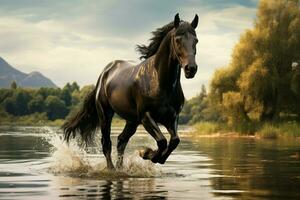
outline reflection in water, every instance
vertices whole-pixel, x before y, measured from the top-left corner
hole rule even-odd
[[[224,175],[219,177],[218,176],[211,179],[212,185],[214,189],[213,193],[217,196],[231,196],[241,198],[246,198],[263,199],[268,198],[287,199],[300,198],[300,159],[296,156],[300,151],[300,141],[296,140],[291,141],[287,140],[282,141],[274,140],[240,139],[203,138],[193,142],[194,148],[206,153],[212,160],[214,164],[210,167],[214,169],[214,173]]]
[[[85,181],[79,180],[74,182],[73,178],[72,184],[68,183],[69,181],[62,178],[60,178],[60,182],[54,182],[54,184],[59,185],[67,185],[67,187],[61,187],[58,196],[61,197],[81,197],[88,198],[86,197],[93,198],[100,197],[106,199],[129,199],[134,197],[136,199],[163,199],[167,198],[168,192],[162,189],[160,190],[156,189],[155,179],[142,179],[137,181],[131,178],[126,179],[114,180],[107,180],[99,181],[101,180],[95,181],[96,180]],[[66,182],[62,182],[63,179]]]
[[[148,161],[144,161],[137,155],[136,150],[142,146],[155,145],[154,140],[141,130],[132,138],[126,151],[125,166],[123,170],[116,173],[111,173],[106,170],[104,159],[98,145],[84,149],[73,143],[69,146],[65,145],[55,133],[56,129],[28,127],[0,127],[0,199],[118,199],[300,199],[300,161],[299,157],[300,149],[300,141],[272,141],[235,138],[201,138],[197,139],[183,138],[181,143],[164,166],[155,165]],[[114,128],[112,140],[115,146],[117,133],[122,131],[118,128]]]

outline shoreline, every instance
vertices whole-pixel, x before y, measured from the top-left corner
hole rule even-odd
[[[180,124],[179,126],[185,126],[189,127],[182,132],[178,131],[180,136],[180,137],[197,139],[195,138],[233,138],[256,139],[278,140],[283,139],[293,139],[300,140],[300,136],[298,135],[291,135],[281,134],[271,135],[271,137],[262,135],[258,132],[252,133],[253,134],[245,133],[247,134],[240,133],[236,131],[226,130],[207,131],[207,132],[203,130],[199,131],[195,125],[188,125]],[[61,127],[64,122],[64,120],[57,120],[55,121],[39,121],[35,123],[30,123],[22,121],[16,122],[8,122],[0,123],[0,126],[6,127],[5,126],[11,127],[15,126],[32,127],[42,127],[46,126],[53,127]],[[123,120],[119,119],[114,119],[112,123],[112,126],[119,127],[124,127],[125,123]]]
[[[198,134],[198,136],[196,131],[192,131],[191,133],[182,134],[181,136],[183,137],[187,137],[206,138],[254,138],[259,139],[260,137],[253,135],[242,135],[237,132],[220,133],[220,132],[213,133],[207,134]]]

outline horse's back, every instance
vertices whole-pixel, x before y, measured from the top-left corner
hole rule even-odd
[[[105,78],[103,81],[103,88],[105,88],[105,96],[110,105],[117,114],[126,119],[131,120],[136,120],[136,109],[134,101],[132,97],[132,89],[134,86],[135,79],[135,75],[137,70],[135,65],[130,62],[122,60],[116,60],[106,67],[107,72],[105,72]]]

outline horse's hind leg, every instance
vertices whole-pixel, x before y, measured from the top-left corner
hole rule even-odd
[[[138,124],[139,123],[131,122],[127,121],[125,126],[122,132],[118,137],[118,142],[117,146],[118,156],[117,165],[116,163],[117,168],[121,168],[123,164],[123,157],[126,146],[128,142],[131,137],[136,131]]]
[[[102,136],[101,140],[103,152],[104,156],[105,155],[107,163],[107,168],[110,169],[114,169],[114,167],[111,156],[111,151],[112,147],[110,136],[111,130],[111,126],[112,118],[114,114],[113,110],[110,108],[104,108],[103,110],[104,112],[102,116],[104,117],[102,118],[104,119],[100,120],[100,125]]]

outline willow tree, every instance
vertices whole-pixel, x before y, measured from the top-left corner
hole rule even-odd
[[[224,113],[230,120],[236,120],[242,116],[246,120],[257,118],[261,120],[271,120],[279,116],[280,112],[290,113],[299,112],[300,102],[299,103],[300,91],[297,90],[298,78],[295,74],[298,69],[293,70],[292,66],[300,60],[300,0],[260,0],[258,8],[257,17],[254,23],[254,27],[242,34],[240,40],[233,50],[231,62],[228,66],[217,71],[214,76],[211,83],[211,94],[216,103],[221,104],[226,112]],[[236,114],[238,110],[240,114]]]

